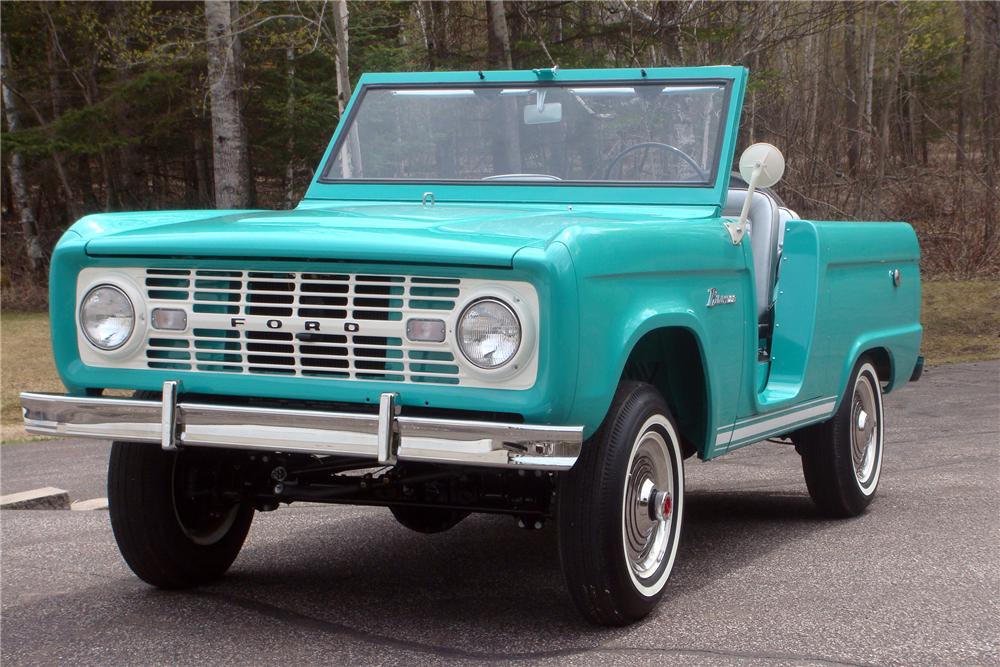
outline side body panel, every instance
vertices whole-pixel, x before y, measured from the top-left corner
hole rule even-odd
[[[857,359],[868,350],[883,349],[892,369],[888,391],[908,381],[917,359],[921,338],[919,248],[913,228],[903,223],[793,221],[788,222],[776,289],[775,324],[766,382],[760,391],[754,363],[745,367],[743,385],[754,390],[745,392],[740,402],[739,417],[730,430],[718,431],[718,442],[729,441],[728,449],[734,449],[772,435],[790,432],[801,426],[828,418],[837,408]],[[900,271],[901,282],[895,286],[892,273]]]
[[[750,327],[743,304],[752,297],[752,277],[747,268],[748,239],[740,246],[733,246],[719,218],[662,224],[650,223],[598,228],[577,228],[566,232],[563,239],[573,256],[579,287],[580,315],[580,369],[570,421],[588,424],[587,436],[605,415],[632,349],[645,334],[660,328],[675,327],[689,331],[697,341],[704,364],[704,382],[708,404],[706,434],[714,434],[719,426],[734,422]],[[713,436],[695,444],[702,456],[710,458],[719,452]],[[735,302],[708,308],[708,295],[713,288],[721,295],[735,296]]]

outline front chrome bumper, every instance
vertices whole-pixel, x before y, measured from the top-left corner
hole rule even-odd
[[[167,450],[179,447],[212,447],[371,458],[374,464],[393,465],[397,460],[447,464],[556,470],[569,470],[581,452],[583,427],[545,426],[400,416],[395,394],[382,394],[377,415],[307,410],[279,409],[178,402],[178,383],[166,382],[161,400],[77,397],[53,394],[21,393],[21,399],[26,430],[36,434],[157,443]]]

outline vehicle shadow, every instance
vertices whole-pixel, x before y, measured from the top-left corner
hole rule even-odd
[[[385,509],[362,510],[337,521],[334,508],[313,507],[298,512],[286,534],[272,534],[282,512],[261,517],[261,540],[254,534],[227,579],[192,595],[201,596],[335,639],[360,641],[448,657],[495,658],[556,656],[611,642],[634,629],[596,629],[583,623],[576,614],[561,575],[555,526],[549,525],[538,531],[519,530],[509,517],[473,516],[449,532],[431,536],[411,532],[397,524]],[[831,524],[818,519],[807,495],[756,490],[740,492],[693,492],[688,495],[683,539],[672,579],[654,618],[667,618],[703,587],[790,542],[806,538]]]

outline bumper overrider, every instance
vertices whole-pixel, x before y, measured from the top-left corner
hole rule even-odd
[[[161,400],[72,396],[25,392],[21,396],[26,431],[35,434],[155,443],[167,450],[186,447],[221,448],[372,458],[373,464],[390,465],[403,461],[461,465],[556,470],[568,470],[575,462],[582,448],[583,426],[549,426],[400,416],[396,393],[381,394],[378,414],[264,408],[178,401],[178,382],[165,381]]]

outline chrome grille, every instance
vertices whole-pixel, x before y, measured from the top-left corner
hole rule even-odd
[[[333,273],[163,269],[145,269],[141,280],[150,308],[182,308],[187,312],[189,326],[186,332],[148,331],[143,361],[147,368],[230,373],[261,374],[418,383],[461,384],[460,369],[447,344],[415,343],[405,339],[405,320],[410,317],[448,318],[455,308],[462,289],[462,279],[412,276]]]

